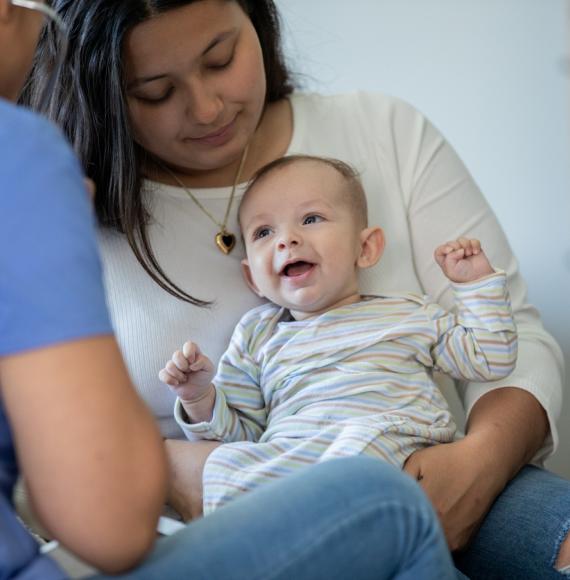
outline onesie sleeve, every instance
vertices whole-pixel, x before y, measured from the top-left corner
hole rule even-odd
[[[517,387],[531,393],[546,411],[550,426],[550,435],[534,460],[542,460],[556,449],[558,438],[556,423],[559,417],[562,402],[563,360],[560,348],[551,335],[544,329],[538,311],[527,301],[527,287],[505,235],[497,219],[468,171],[451,146],[425,117],[408,105],[400,102],[392,117],[392,134],[400,183],[407,207],[411,239],[416,270],[424,291],[448,309],[453,308],[453,291],[451,285],[438,268],[432,256],[433,249],[443,241],[455,239],[462,236],[481,239],[490,262],[506,272],[508,288],[518,335],[518,357],[516,367],[508,377],[492,382],[463,382],[458,385],[468,415],[480,397],[492,390],[504,387]]]
[[[2,154],[0,177],[0,356],[94,335],[112,333],[106,306],[96,236],[95,218],[78,161],[62,135],[51,123],[24,109],[0,102],[0,147]]]
[[[429,305],[425,312],[434,314],[430,318],[436,339],[430,353],[437,369],[442,371],[457,379],[488,381],[500,379],[509,375],[515,367],[517,355],[517,337],[506,286],[505,274],[501,272],[496,273],[471,283],[453,284],[457,309],[457,313],[447,313],[435,304]]]
[[[251,326],[247,321],[252,317],[247,313],[235,329],[227,350],[221,358],[216,376],[213,381],[216,389],[216,397],[211,422],[190,423],[178,398],[175,404],[175,419],[189,440],[203,439],[227,442],[244,441],[258,441],[267,426],[267,413],[259,381],[259,368],[248,349]]]

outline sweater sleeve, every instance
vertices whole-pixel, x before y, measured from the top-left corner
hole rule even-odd
[[[259,367],[248,351],[248,343],[249,327],[246,321],[251,317],[246,314],[235,330],[228,348],[222,357],[214,381],[216,396],[212,418],[210,422],[190,423],[178,398],[175,404],[175,419],[184,432],[189,440],[203,439],[221,441],[225,443],[239,441],[257,441],[266,428],[267,413],[259,382]]]
[[[453,307],[453,291],[451,285],[438,268],[432,256],[433,249],[442,242],[463,236],[481,239],[490,262],[506,272],[513,313],[518,332],[518,357],[515,370],[507,377],[493,382],[463,382],[458,386],[467,414],[481,397],[492,390],[504,387],[516,387],[531,393],[546,411],[550,426],[550,435],[534,460],[542,460],[556,449],[558,438],[556,423],[559,417],[562,400],[563,360],[560,348],[551,335],[544,329],[538,312],[527,300],[527,287],[505,235],[496,217],[461,160],[450,145],[432,124],[410,106],[400,103],[392,116],[392,137],[402,194],[407,205],[410,233],[416,272],[425,292],[431,295],[446,309]]]

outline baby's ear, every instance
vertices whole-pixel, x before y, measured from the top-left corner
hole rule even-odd
[[[247,259],[242,259],[241,264],[242,269],[242,273],[246,283],[251,290],[257,295],[262,298],[264,297],[262,293],[259,290],[253,279],[250,267]]]
[[[383,230],[379,227],[375,226],[373,227],[365,228],[360,234],[360,254],[357,260],[357,266],[361,268],[368,268],[374,266],[380,259],[383,253],[385,245],[385,240]]]

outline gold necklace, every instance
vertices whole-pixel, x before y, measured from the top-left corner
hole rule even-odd
[[[218,222],[186,185],[180,180],[178,176],[165,165],[161,165],[193,201],[197,206],[214,224],[220,228],[219,232],[215,235],[215,241],[216,245],[221,252],[227,255],[235,248],[236,236],[227,230],[227,223],[238,183],[246,160],[249,146],[249,142],[243,151],[238,169],[234,180],[224,218],[222,222]]]

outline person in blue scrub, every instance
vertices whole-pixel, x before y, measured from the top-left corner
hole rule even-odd
[[[14,104],[28,73],[45,15],[57,25],[57,17],[44,3],[27,0],[0,0],[0,273],[0,578],[51,580],[67,576],[48,555],[42,554],[15,514],[11,495],[19,472],[23,474],[35,511],[48,532],[73,553],[105,574],[119,574],[121,578],[295,579],[368,578],[454,578],[455,574],[440,526],[424,494],[410,477],[381,462],[363,458],[341,459],[313,467],[238,501],[207,518],[194,521],[175,534],[155,542],[157,521],[166,497],[168,468],[161,438],[150,413],[134,391],[113,335],[105,302],[90,195],[79,163],[59,131],[50,122]]]

